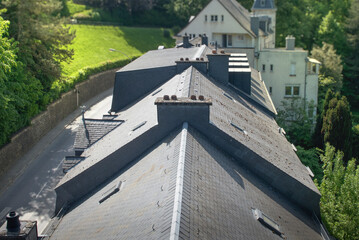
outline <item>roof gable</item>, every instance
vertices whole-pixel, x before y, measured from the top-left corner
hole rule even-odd
[[[216,32],[221,32],[222,30],[227,33],[235,33],[242,29],[241,33],[249,33],[252,37],[256,37],[255,33],[251,29],[250,18],[250,14],[247,9],[246,9],[235,0],[212,0],[202,10],[190,23],[179,32],[179,35],[183,35],[186,33],[190,33],[194,32],[194,29],[202,29],[199,31],[207,32],[207,29],[212,31],[217,27]],[[223,11],[227,12],[232,19],[240,26],[234,28],[226,24],[222,24],[220,18]],[[217,25],[219,26],[211,26],[211,15],[218,15],[219,19]],[[206,14],[208,19],[205,23],[205,16]],[[229,30],[225,30],[226,27],[231,27]],[[225,16],[225,22],[229,20]],[[194,25],[198,25],[198,27],[193,27]],[[263,33],[260,29],[260,33],[263,34]]]

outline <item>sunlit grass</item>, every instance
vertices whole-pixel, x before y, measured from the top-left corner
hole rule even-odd
[[[74,51],[73,62],[63,64],[63,72],[65,76],[69,76],[75,73],[79,70],[85,67],[90,67],[109,60],[113,60],[126,59],[125,54],[132,58],[139,56],[149,50],[156,49],[159,45],[163,45],[166,47],[174,47],[174,39],[163,37],[163,29],[155,28],[141,28],[127,27],[105,26],[81,25],[74,25],[70,27],[76,31],[76,36],[71,47]],[[108,51],[111,48],[118,50],[124,53]]]

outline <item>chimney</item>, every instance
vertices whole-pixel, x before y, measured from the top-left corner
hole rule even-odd
[[[295,50],[295,37],[291,36],[293,35],[288,35],[286,38],[286,50]]]
[[[174,95],[170,97],[166,95],[162,98],[157,98],[154,105],[157,105],[157,117],[159,125],[176,125],[186,121],[192,124],[201,124],[209,122],[209,106],[212,105],[212,101],[210,99],[206,99],[201,95],[197,98],[194,94],[189,98],[178,98]]]
[[[253,16],[253,14],[250,18],[250,23],[251,29],[256,36],[258,36],[259,30],[259,17]]]
[[[189,48],[193,46],[189,41],[189,38],[186,32],[185,35],[183,37],[183,48]]]
[[[224,84],[228,84],[229,79],[229,75],[228,71],[229,67],[228,65],[229,61],[229,56],[231,55],[224,53],[222,50],[221,53],[216,53],[218,52],[214,50],[213,49],[212,54],[208,54],[207,57],[209,62],[208,67],[208,72],[211,77],[220,82]]]
[[[207,38],[206,34],[203,34],[201,38],[201,44],[204,45],[208,46],[208,36]]]
[[[12,239],[21,240],[37,240],[38,238],[37,227],[37,222],[35,221],[20,221],[19,218],[19,214],[14,211],[12,211],[6,216],[6,220],[7,220],[0,229],[0,240],[8,240]]]
[[[208,61],[207,61],[202,58],[198,58],[195,60],[191,60],[182,58],[181,57],[179,61],[176,61],[177,73],[177,74],[181,73],[185,70],[191,66],[192,66],[198,70],[199,71],[205,74],[207,71],[207,65]]]

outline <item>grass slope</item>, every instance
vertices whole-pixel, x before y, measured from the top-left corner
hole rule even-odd
[[[63,72],[64,76],[70,76],[85,67],[91,67],[96,66],[108,60],[113,60],[128,59],[124,54],[125,54],[131,57],[136,57],[141,55],[149,50],[156,49],[159,45],[163,45],[166,47],[174,47],[174,40],[170,38],[165,38],[163,33],[164,29],[148,28],[136,28],[128,27],[106,26],[80,25],[73,25],[71,28],[76,31],[76,37],[71,47],[75,52],[73,61],[69,63],[63,63]],[[125,53],[115,52],[109,52],[110,47]]]

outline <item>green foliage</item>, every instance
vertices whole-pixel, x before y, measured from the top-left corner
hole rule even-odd
[[[297,146],[297,154],[301,161],[304,165],[309,167],[313,173],[314,175],[314,179],[316,179],[318,183],[321,183],[323,176],[323,172],[320,161],[320,151],[316,148],[312,148],[307,150],[300,146]]]
[[[337,96],[330,100],[326,113],[323,118],[323,125],[322,129],[323,139],[325,143],[328,142],[337,149],[343,151],[346,156],[346,160],[350,159],[352,155],[352,124],[351,119],[350,106],[345,96],[341,97]]]
[[[336,152],[335,148],[327,144],[326,146],[325,155],[321,155],[321,159],[323,163],[323,168],[324,176],[319,188],[322,196],[321,198],[320,205],[322,219],[326,226],[333,236],[340,240],[355,239],[359,239],[359,213],[358,208],[359,190],[359,169],[355,163],[355,159],[350,160],[345,168],[343,164],[343,153],[339,151]]]
[[[343,77],[342,72],[343,68],[341,58],[339,55],[337,55],[333,45],[325,43],[324,42],[322,47],[315,46],[312,51],[312,57],[318,60],[322,63],[320,67],[319,83],[318,100],[320,107],[328,88],[335,92],[339,92],[342,88],[343,82]]]
[[[352,0],[351,7],[349,11],[349,16],[347,20],[347,36],[350,48],[345,58],[344,73],[346,80],[344,89],[347,96],[348,96],[352,106],[359,106],[359,13],[358,15],[359,9],[359,0]]]
[[[19,54],[19,59],[26,67],[30,75],[40,80],[45,90],[48,90],[55,79],[60,77],[61,71],[60,62],[64,62],[69,60],[74,52],[66,48],[70,44],[75,35],[69,32],[69,28],[63,27],[64,19],[60,18],[59,13],[63,7],[61,1],[57,0],[40,1],[34,0],[29,0],[25,1],[19,0],[5,0],[1,2],[9,11],[3,16],[11,22],[9,34],[18,42]]]
[[[346,40],[344,28],[344,24],[340,24],[336,19],[332,11],[328,11],[330,12],[323,18],[322,22],[319,27],[318,36],[318,42],[320,43],[324,42],[328,43],[332,43],[337,51],[341,53],[343,53],[346,49],[347,48],[346,44]],[[333,51],[335,51],[332,45],[329,46],[326,46],[326,49]]]
[[[353,125],[352,132],[353,136],[352,143],[352,153],[353,157],[356,157],[354,158],[359,159],[359,124],[358,124],[354,126]]]
[[[27,76],[24,74],[25,70],[21,62],[17,62],[17,42],[7,38],[9,21],[6,21],[0,16],[0,56],[1,54],[0,63],[0,145],[7,143],[10,135],[28,124],[31,117],[38,113],[38,108],[37,101],[40,99],[42,87],[40,82]]]
[[[278,111],[277,120],[278,125],[285,129],[289,141],[297,145],[308,147],[311,147],[312,145],[311,139],[314,125],[313,120],[309,116],[309,112],[313,113],[315,105],[311,102],[306,102],[300,98],[293,98],[293,99],[282,102],[282,108]]]

